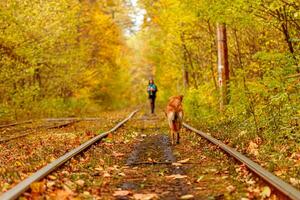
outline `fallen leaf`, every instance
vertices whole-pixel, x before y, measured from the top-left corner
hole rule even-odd
[[[147,200],[158,199],[158,195],[154,193],[151,193],[147,194],[134,194],[133,197],[135,200]]]
[[[125,173],[121,172],[117,175],[125,177],[126,176]]]
[[[113,166],[114,167],[109,167],[106,169],[110,172],[118,170],[117,168]]]
[[[180,163],[186,163],[191,159],[189,158],[185,159],[182,160],[176,162]]]
[[[254,185],[256,183],[255,180],[251,179],[249,179],[245,181],[246,183],[250,185]]]
[[[99,162],[102,166],[105,162],[103,159],[99,159]]]
[[[6,183],[5,182],[2,186],[2,192],[4,192],[8,190],[10,186],[10,184]]]
[[[203,175],[201,176],[199,176],[196,181],[196,182],[200,182],[204,177]]]
[[[222,176],[222,179],[227,179],[229,177],[227,176]]]
[[[234,192],[236,189],[236,187],[231,185],[230,184],[227,188],[226,186],[227,191],[230,193]]]
[[[248,152],[256,156],[259,154],[258,151],[258,145],[254,142],[250,141],[248,148],[247,147]]]
[[[119,191],[115,191],[113,194],[113,196],[126,196],[131,194],[133,192],[126,190],[117,190]]]
[[[66,200],[73,194],[68,191],[62,190],[57,190],[55,195],[54,198],[56,200]]]
[[[80,179],[74,182],[80,186],[84,186],[85,181]]]
[[[98,167],[94,169],[97,171],[103,171],[103,167]]]
[[[46,185],[48,188],[49,188],[55,185],[55,181],[48,181]]]
[[[62,174],[67,175],[69,175],[69,172],[67,171],[62,171]]]
[[[247,197],[250,199],[258,198],[260,196],[261,190],[259,187],[255,187],[251,186],[247,188],[248,194],[247,192]]]
[[[206,156],[202,155],[201,158],[202,160],[208,158]]]
[[[290,180],[291,184],[295,186],[299,184],[300,184],[300,180],[295,178],[290,178]]]
[[[45,191],[45,186],[44,182],[35,182],[30,185],[30,186],[32,193],[39,193],[37,194],[41,193]]]
[[[23,165],[22,162],[18,161],[16,161],[15,164],[16,167],[22,166]]]
[[[238,135],[238,137],[245,135],[247,132],[248,131],[243,131],[245,130],[241,131]]]
[[[47,177],[51,180],[56,180],[58,178],[56,176],[50,175]]]
[[[262,188],[262,192],[260,194],[262,198],[270,197],[271,193],[271,189],[267,186],[266,186]]]
[[[64,191],[68,192],[68,193],[73,195],[73,191],[71,189],[68,185],[63,184],[63,187]]]
[[[182,166],[182,164],[177,162],[171,164],[174,166]]]
[[[76,186],[76,184],[69,180],[65,182],[66,187],[69,188],[75,188]]]
[[[210,172],[217,172],[218,170],[214,168],[212,168],[207,170]]]
[[[189,194],[185,195],[184,195],[179,198],[183,200],[193,199],[195,197],[193,195]]]
[[[110,177],[111,175],[107,172],[106,171],[103,175],[103,177]]]
[[[172,175],[166,176],[166,178],[180,179],[188,177],[186,175],[174,174]]]
[[[121,157],[125,155],[124,153],[113,152],[112,155],[115,157]]]

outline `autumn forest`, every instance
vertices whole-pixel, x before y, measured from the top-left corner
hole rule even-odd
[[[125,117],[128,112],[138,107],[148,106],[147,87],[149,79],[153,78],[158,88],[156,103],[158,117],[164,116],[162,112],[170,96],[183,95],[184,120],[219,139],[226,144],[245,154],[273,173],[294,186],[300,189],[300,20],[300,2],[296,0],[43,0],[0,0],[0,125],[29,120],[70,117],[106,117],[104,124],[112,124]],[[0,157],[0,170],[5,169],[6,175],[0,176],[0,194],[22,179],[20,174],[16,177],[9,173],[17,168],[6,169],[7,161],[2,162]],[[55,153],[55,157],[95,135],[76,135],[76,142],[72,142],[68,148]],[[38,169],[53,159],[43,153],[34,155],[45,158],[44,162],[33,164],[30,172]],[[263,198],[270,196],[264,187],[260,187],[253,197],[248,195],[247,199]],[[190,154],[185,152],[178,156],[183,160]],[[106,130],[103,126],[97,125],[94,130]],[[78,129],[87,130],[88,125],[84,124]],[[39,185],[31,189],[41,193]],[[4,146],[0,146],[0,151],[8,150]],[[138,126],[138,120],[130,123]],[[90,194],[99,194],[89,189]],[[228,195],[234,193],[227,188]],[[65,194],[76,196],[74,192]],[[55,145],[54,149],[64,148]],[[243,196],[237,196],[232,199],[239,199]]]

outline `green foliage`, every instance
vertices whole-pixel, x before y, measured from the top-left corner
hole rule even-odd
[[[189,117],[193,119],[200,120],[204,123],[212,123],[214,119],[214,116],[218,114],[218,104],[217,95],[216,95],[214,90],[211,90],[210,85],[202,85],[200,88],[196,89],[190,89],[186,94],[184,98],[184,104],[185,110],[189,115]]]
[[[37,105],[36,105],[34,110],[32,111],[38,113],[39,113],[40,110],[44,110],[43,111],[46,116],[55,117],[60,117],[68,115],[73,116],[80,116],[88,112],[88,107],[90,106],[87,101],[88,100],[82,99],[73,99],[75,98],[65,100],[61,98],[62,99],[47,99],[42,101]]]
[[[300,140],[299,117],[300,82],[298,76],[292,77],[299,72],[300,45],[299,40],[299,2],[293,0],[285,1],[267,1],[263,0],[247,1],[236,0],[232,1],[223,0],[213,1],[204,0],[198,1],[160,0],[156,1],[142,0],[141,4],[147,11],[148,20],[143,31],[145,43],[148,47],[148,58],[155,68],[155,76],[164,93],[163,97],[164,101],[170,96],[179,93],[185,93],[184,103],[187,117],[194,120],[198,125],[209,129],[216,133],[219,138],[229,141],[239,147],[246,147],[249,141],[259,137],[268,148],[273,149],[277,145],[288,142],[291,147],[296,149]],[[230,102],[222,113],[219,109],[219,93],[217,67],[216,23],[226,23],[227,28],[228,48],[230,71]],[[188,74],[189,85],[184,89],[183,85],[183,73],[184,69]]]
[[[35,115],[74,115],[82,104],[94,105],[98,102],[97,108],[114,107],[118,104],[117,95],[123,93],[119,98],[126,99],[130,93],[124,91],[128,90],[129,85],[124,82],[129,79],[128,66],[128,51],[122,31],[126,28],[121,24],[129,23],[128,10],[124,2],[114,0],[112,7],[105,1],[98,2],[67,0],[44,1],[30,0],[19,1],[15,0],[4,0],[0,4],[0,97],[1,117],[31,117]],[[110,13],[113,9],[117,10],[114,17]]]

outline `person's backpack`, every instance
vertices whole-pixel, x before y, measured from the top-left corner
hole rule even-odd
[[[147,87],[154,89],[154,91],[150,90],[149,91],[149,96],[155,96],[157,90],[155,85],[153,84],[151,85],[150,85]]]

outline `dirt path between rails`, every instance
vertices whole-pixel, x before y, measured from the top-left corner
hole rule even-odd
[[[126,164],[130,166],[140,166],[139,171],[146,171],[143,173],[136,173],[135,170],[132,170],[134,167],[128,170],[127,173],[130,178],[119,186],[124,190],[138,190],[142,188],[148,191],[151,191],[156,193],[160,193],[160,198],[165,199],[177,199],[184,195],[190,194],[191,189],[188,185],[185,179],[176,179],[171,176],[185,177],[185,173],[181,166],[176,166],[171,164],[176,162],[176,158],[173,154],[171,145],[168,136],[164,134],[158,134],[146,138],[137,145],[127,160]],[[145,174],[154,175],[151,177],[145,181]],[[166,179],[158,178],[164,176],[171,177]],[[159,177],[154,176],[158,174]]]
[[[131,120],[124,126],[102,142],[95,145],[84,153],[74,158],[64,166],[41,181],[32,186],[31,190],[27,191],[23,196],[27,199],[39,198],[44,199],[116,199],[120,200],[133,199],[141,200],[152,199],[195,199],[199,200],[216,199],[278,199],[274,196],[263,198],[265,187],[244,168],[205,140],[186,130],[182,131],[181,143],[175,146],[171,146],[168,134],[168,128],[163,114],[155,116],[140,113]]]

